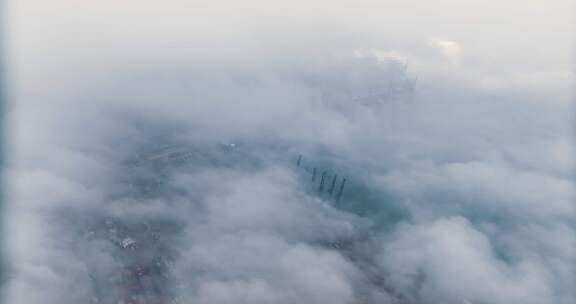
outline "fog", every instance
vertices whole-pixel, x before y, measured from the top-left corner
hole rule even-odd
[[[573,140],[572,4],[568,1],[508,1],[504,4],[475,1],[351,1],[277,2],[135,1],[84,3],[69,0],[45,1],[22,0],[7,3],[9,100],[7,107],[7,192],[5,240],[9,271],[2,292],[5,303],[247,303],[574,303],[575,270]],[[326,184],[319,184],[321,172],[326,172]]]

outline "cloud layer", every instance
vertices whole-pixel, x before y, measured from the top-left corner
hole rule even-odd
[[[53,46],[36,34],[39,23],[25,21],[20,17],[33,15],[44,21],[59,7],[13,4],[14,20],[13,102],[9,110],[9,131],[7,245],[11,268],[3,293],[8,303],[158,303],[162,301],[211,304],[251,303],[573,303],[575,240],[574,236],[572,110],[570,84],[574,76],[557,57],[547,66],[539,60],[524,66],[505,54],[521,47],[507,45],[496,62],[483,61],[483,54],[499,54],[488,46],[480,47],[467,38],[445,38],[445,33],[396,32],[367,30],[359,23],[335,21],[331,13],[321,14],[319,22],[272,21],[269,29],[259,28],[268,19],[253,19],[234,32],[174,31],[175,26],[209,25],[210,17],[191,22],[185,13],[174,14],[174,24],[162,18],[156,31],[147,18],[175,10],[170,5],[155,13],[150,2],[134,13],[120,4],[115,14],[106,3],[89,6],[119,25],[116,33],[99,19],[78,20],[66,13],[60,23],[49,24],[47,32],[55,41]],[[308,169],[314,167],[347,178],[348,184],[341,202],[319,193]],[[65,25],[76,24],[89,32],[101,27],[101,34],[81,35]],[[206,7],[207,16],[217,15],[218,24],[227,24],[226,14]],[[376,16],[368,14],[367,25],[376,22]],[[135,22],[133,28],[121,20],[127,17]],[[296,167],[297,155],[303,155],[303,165]],[[388,34],[386,42],[373,37]],[[74,37],[91,42],[85,46]],[[555,55],[543,46],[545,55]],[[486,42],[498,39],[482,36]]]

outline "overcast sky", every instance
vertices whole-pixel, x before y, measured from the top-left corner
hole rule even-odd
[[[87,74],[86,66],[97,70],[119,65],[138,66],[143,62],[162,64],[180,64],[188,62],[242,58],[253,61],[252,56],[262,56],[262,52],[288,53],[309,48],[321,53],[342,48],[373,48],[397,52],[414,60],[414,67],[438,72],[438,66],[428,67],[431,62],[438,64],[438,56],[459,57],[458,64],[466,71],[495,81],[514,78],[529,78],[549,76],[565,79],[572,67],[573,21],[574,3],[568,0],[530,1],[513,0],[493,2],[471,0],[413,1],[253,1],[200,1],[196,0],[140,1],[131,0],[82,3],[69,0],[43,1],[23,0],[8,2],[9,34],[13,49],[11,55],[21,59],[18,69],[41,77],[58,66],[59,77],[47,77],[56,81],[68,73]]]

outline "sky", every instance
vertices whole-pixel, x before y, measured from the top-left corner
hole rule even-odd
[[[180,303],[226,304],[231,303],[532,303],[573,304],[575,268],[573,101],[574,69],[573,61],[574,5],[570,0],[442,1],[323,1],[267,1],[103,0],[98,2],[19,0],[6,3],[6,52],[9,87],[7,110],[7,253],[10,269],[2,293],[7,303],[85,303],[97,298],[103,303],[118,303],[124,296],[102,278],[117,276],[126,263],[114,247],[116,240],[100,230],[126,228],[140,221],[170,223],[160,225],[170,266],[162,288]],[[350,179],[346,197],[340,205],[311,190],[308,174],[293,165],[298,154],[302,154],[306,166],[323,166]],[[195,151],[189,163],[159,169],[152,166],[131,167],[133,160],[157,151],[167,145]],[[134,181],[160,177],[163,191],[149,195],[133,194]],[[142,257],[153,251],[143,241]]]

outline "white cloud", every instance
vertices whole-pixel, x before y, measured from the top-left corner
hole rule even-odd
[[[455,41],[442,39],[431,39],[430,44],[440,50],[442,55],[446,57],[453,58],[459,57],[462,55],[463,49],[461,45]]]
[[[472,227],[468,221],[462,218],[456,217],[438,220],[434,223],[402,227],[383,249],[382,263],[390,275],[390,279],[394,285],[410,294],[416,294],[420,300],[433,299],[447,303],[460,303],[464,301],[498,303],[554,303],[551,284],[541,266],[530,261],[517,261],[507,264],[497,258],[488,238]]]
[[[565,71],[567,45],[559,34],[565,25],[560,18],[534,18],[546,14],[566,14],[553,5],[521,2],[499,10],[487,9],[484,1],[403,2],[283,3],[278,9],[255,0],[240,4],[174,1],[169,4],[147,1],[77,3],[62,0],[47,2],[24,0],[11,4],[13,98],[9,114],[9,166],[8,249],[13,265],[8,284],[8,303],[85,303],[97,293],[88,276],[115,277],[125,261],[119,259],[113,242],[88,230],[106,225],[105,218],[125,222],[146,218],[178,224],[178,229],[166,235],[172,268],[167,288],[185,303],[396,303],[402,298],[423,303],[572,303],[574,223],[571,90],[573,75]],[[307,161],[331,164],[351,180],[341,210],[322,203],[307,187],[309,178],[293,173],[293,157],[301,152]],[[129,169],[128,162],[162,145],[174,145],[200,151],[189,165],[181,167]],[[153,197],[133,195],[134,178],[158,176],[167,190]],[[510,14],[522,9],[528,21],[521,30],[510,24]],[[235,143],[235,157],[222,153],[222,143]],[[335,249],[335,241],[354,244],[351,249]],[[110,286],[109,301],[115,303],[120,292]],[[419,78],[415,91],[405,94],[413,77]],[[489,18],[495,22],[460,22]],[[501,39],[516,34],[524,39]]]

